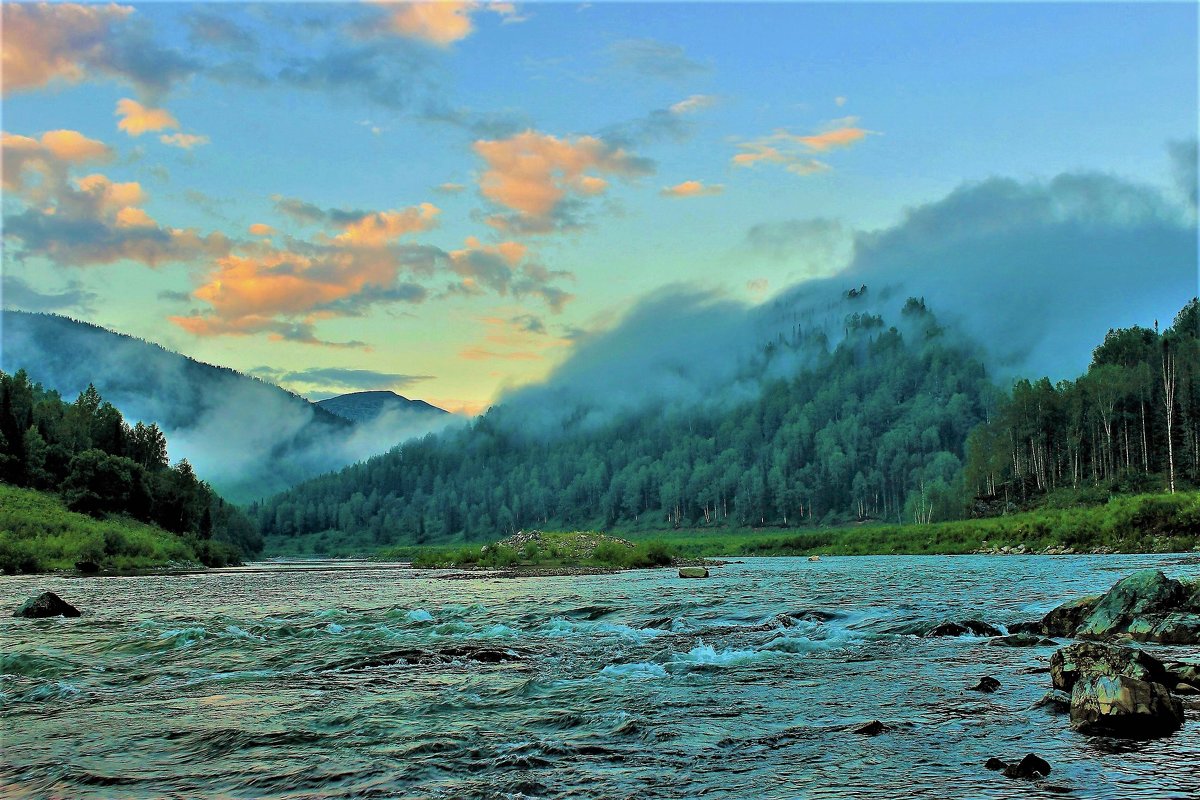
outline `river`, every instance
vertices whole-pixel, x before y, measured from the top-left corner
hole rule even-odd
[[[1104,590],[1132,570],[1157,565],[1173,577],[1200,576],[1200,559],[1195,554],[1066,557],[885,557],[749,560],[719,568],[709,580],[680,580],[671,569],[573,577],[455,579],[393,565],[349,564],[272,565],[182,576],[0,578],[2,658],[2,795],[35,798],[1012,798],[1197,798],[1200,790],[1200,719],[1194,707],[1182,731],[1165,739],[1132,743],[1071,733],[1067,718],[1033,705],[1050,687],[1044,668],[1053,647],[997,648],[976,637],[925,639],[917,635],[939,621],[979,618],[1000,626],[1040,615],[1066,598]],[[7,616],[24,599],[48,588],[81,608],[83,618],[30,621]],[[1054,772],[1039,785],[1017,784],[982,767],[990,756],[1015,760],[1029,751],[1048,759]],[[846,729],[875,718],[893,729],[871,738]],[[985,673],[1003,685],[994,695],[967,690]],[[1179,656],[1200,657],[1200,648],[1173,648]]]

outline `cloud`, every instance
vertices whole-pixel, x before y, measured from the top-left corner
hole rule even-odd
[[[5,272],[0,287],[4,307],[31,311],[60,313],[69,311],[87,313],[93,312],[99,297],[96,293],[89,290],[78,280],[70,280],[63,289],[56,291],[40,291],[23,279]]]
[[[569,216],[570,202],[603,194],[610,187],[606,175],[628,180],[650,173],[652,169],[648,162],[594,137],[560,138],[530,130],[503,140],[479,140],[473,147],[487,165],[480,178],[480,190],[485,198],[514,213],[493,215],[487,221],[498,229],[523,233],[548,233],[577,225]]]
[[[369,22],[358,28],[359,33],[378,35],[382,32],[431,44],[440,47],[447,47],[470,36],[474,30],[473,16],[481,12],[489,12],[501,16],[505,22],[523,21],[513,4],[504,2],[481,3],[470,1],[441,0],[437,2],[407,2],[387,3],[386,28],[380,29],[374,22]]]
[[[183,133],[176,133],[168,135],[161,135],[159,138],[163,144],[181,149],[190,150],[195,147],[208,144],[210,141],[208,136]]]
[[[197,72],[198,63],[176,51],[162,47],[139,26],[132,24],[133,7],[112,4],[90,5],[67,3],[5,3],[2,10],[4,29],[3,67],[3,90],[5,94],[39,89],[55,82],[70,83],[107,78],[134,85],[145,97],[160,97],[173,85]]]
[[[253,52],[258,50],[258,42],[251,33],[226,17],[204,11],[195,11],[187,17],[186,22],[189,29],[189,39],[193,44],[218,47],[245,52]]]
[[[48,131],[38,139],[4,133],[2,143],[4,158],[4,188],[24,204],[23,211],[5,215],[4,237],[20,243],[19,259],[32,255],[44,256],[61,265],[83,266],[129,260],[154,267],[171,262],[187,262],[203,257],[217,257],[228,252],[231,243],[219,233],[202,236],[193,230],[162,227],[142,208],[145,197],[138,182],[115,182],[101,173],[72,178],[68,175],[72,168],[111,157],[110,148],[73,130]]]
[[[694,94],[685,99],[674,104],[669,107],[670,112],[677,115],[681,115],[693,113],[712,106],[718,101],[714,95]]]
[[[342,232],[333,237],[333,243],[349,246],[376,246],[388,244],[408,234],[428,230],[436,224],[436,218],[440,213],[440,209],[429,203],[423,203],[419,205],[401,210],[393,210],[366,213],[357,218],[338,223],[338,227],[342,228]]]
[[[754,225],[746,232],[745,243],[752,254],[780,262],[791,262],[806,278],[832,274],[845,267],[853,253],[853,232],[836,220],[817,218],[765,222]]]
[[[117,128],[136,138],[147,132],[152,132],[168,129],[179,129],[179,124],[175,117],[164,109],[149,108],[130,98],[124,98],[117,102],[115,113],[119,118]]]
[[[843,96],[838,96],[833,99],[835,103],[838,107],[842,107],[847,103],[847,98]]]
[[[463,184],[451,182],[445,182],[436,187],[436,190],[442,193],[449,194],[456,194],[461,193],[466,190],[467,187]]]
[[[369,390],[390,390],[398,392],[412,387],[421,382],[433,379],[432,375],[417,375],[338,367],[317,367],[296,371],[289,371],[266,367],[258,367],[250,372],[275,383],[299,384],[311,391],[316,390],[332,393]]]
[[[1198,183],[1197,158],[1198,143],[1196,137],[1189,140],[1169,142],[1168,147],[1168,154],[1170,159],[1172,172],[1177,188],[1188,203],[1194,212],[1197,208],[1198,200]]]
[[[706,72],[710,69],[709,66],[688,57],[683,47],[646,38],[621,40],[610,45],[608,51],[613,64],[619,68],[632,72],[640,76],[672,80],[682,79]]]
[[[724,188],[722,184],[705,185],[699,180],[687,180],[673,186],[663,188],[660,192],[661,196],[677,198],[718,195],[723,192]]]
[[[338,98],[360,97],[388,108],[406,108],[418,93],[430,87],[426,74],[432,62],[427,48],[398,46],[396,42],[374,42],[366,45],[354,46],[342,45],[314,56],[294,57],[287,60],[277,74],[277,81],[298,88],[329,93]],[[263,81],[269,85],[273,80],[255,72],[229,74],[229,80],[245,82],[248,77],[253,82]]]
[[[248,228],[249,233],[256,236],[270,236],[275,233],[275,229],[270,225],[263,223],[253,223]]]
[[[757,294],[764,294],[769,288],[770,283],[768,279],[764,278],[757,278],[746,281],[746,288],[751,292]]]
[[[875,132],[858,127],[856,118],[849,117],[832,121],[819,133],[803,135],[795,134],[785,130],[778,130],[767,136],[740,142],[736,146],[741,151],[732,157],[731,162],[735,167],[751,167],[766,163],[782,165],[787,171],[800,175],[810,175],[832,169],[827,163],[811,157],[812,153],[825,153],[831,150],[849,147]]]

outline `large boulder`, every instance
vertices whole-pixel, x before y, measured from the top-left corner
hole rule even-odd
[[[1050,672],[1054,688],[1070,693],[1079,678],[1090,676],[1123,676],[1145,681],[1165,684],[1169,679],[1169,675],[1163,663],[1141,650],[1096,642],[1080,642],[1056,651],[1050,658]]]
[[[1094,595],[1075,599],[1062,604],[1049,612],[1043,617],[1038,626],[1038,632],[1048,636],[1071,637],[1083,622],[1092,612],[1104,596]]]
[[[80,611],[70,604],[63,600],[53,592],[46,592],[27,600],[13,613],[13,617],[36,618],[45,618],[61,616],[66,617],[81,617]]]
[[[1134,573],[1117,582],[1101,599],[1076,631],[1078,638],[1095,639],[1111,638],[1123,632],[1144,641],[1152,640],[1156,620],[1150,616],[1178,611],[1189,596],[1180,582],[1166,577],[1161,571],[1149,569]],[[1134,631],[1129,631],[1132,624]]]
[[[702,566],[687,566],[679,568],[678,574],[680,578],[705,578],[709,577],[709,573],[708,569]]]
[[[1168,735],[1179,729],[1185,720],[1182,703],[1170,693],[1165,685],[1122,675],[1093,674],[1080,677],[1072,689],[1070,715],[1072,728],[1084,733],[1135,738],[1144,738]]]

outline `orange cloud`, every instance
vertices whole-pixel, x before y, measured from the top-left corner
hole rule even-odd
[[[42,202],[59,187],[65,184],[68,167],[88,162],[106,160],[112,156],[111,148],[74,130],[55,130],[44,133],[39,139],[6,133],[0,134],[0,151],[3,157],[3,188],[10,191],[31,190],[35,202]],[[38,176],[37,185],[32,185],[28,180],[30,172]]]
[[[405,209],[401,211],[392,210],[370,213],[343,225],[343,232],[333,237],[333,242],[345,245],[368,246],[378,246],[386,244],[408,234],[427,230],[435,226],[440,209],[429,203],[423,203],[418,206]]]
[[[169,112],[164,109],[149,108],[132,99],[125,98],[118,101],[114,114],[119,117],[118,128],[134,137],[140,136],[144,133],[158,131],[169,128],[174,129],[179,128],[179,123]]]
[[[427,42],[442,47],[446,47],[469,36],[474,30],[473,15],[481,11],[488,11],[504,17],[506,21],[518,21],[515,5],[506,2],[482,3],[469,0],[462,2],[455,0],[435,0],[431,2],[413,2],[389,3],[388,27],[391,33],[403,37]]]
[[[256,236],[270,236],[276,232],[272,226],[262,223],[254,223],[249,226],[248,232]]]
[[[71,83],[79,82],[87,77],[86,58],[103,48],[111,27],[134,11],[132,7],[115,5],[85,5],[65,3],[5,3],[1,9],[4,31],[3,53],[0,57],[3,93],[41,88],[56,79]]]
[[[660,192],[662,196],[680,198],[702,196],[712,196],[722,193],[724,188],[722,184],[704,185],[701,181],[693,180],[688,180],[673,186],[663,188]]]
[[[184,133],[177,133],[173,134],[164,134],[159,137],[160,141],[166,145],[182,149],[189,150],[196,146],[208,144],[210,140],[208,136]]]
[[[808,135],[797,135],[784,130],[778,130],[768,136],[736,144],[739,150],[730,160],[734,166],[751,167],[761,163],[783,164],[786,170],[801,175],[808,175],[832,169],[827,163],[810,157],[812,153],[823,153],[831,150],[849,147],[875,132],[858,127],[856,117],[847,117],[829,122],[824,131]]]
[[[870,133],[862,128],[854,127],[843,127],[830,130],[814,135],[797,137],[797,141],[815,151],[824,151],[835,148],[846,147],[864,138]]]
[[[480,190],[487,199],[516,213],[515,217],[493,217],[488,221],[496,227],[544,233],[562,226],[562,219],[555,219],[564,201],[572,196],[594,196],[605,192],[609,184],[599,173],[629,179],[646,173],[650,170],[645,162],[594,137],[560,138],[530,130],[501,140],[478,140],[473,147],[488,167],[480,177]]]

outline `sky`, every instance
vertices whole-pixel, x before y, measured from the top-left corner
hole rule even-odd
[[[589,336],[610,329],[641,299],[680,285],[754,304],[807,280],[832,277],[851,264],[853,237],[828,237],[829,230],[867,232],[895,226],[910,210],[995,178],[1037,181],[1080,170],[1168,188],[1174,179],[1170,148],[1195,139],[1197,123],[1197,6],[1193,4],[436,3],[3,5],[3,301],[6,307],[61,313],[147,339],[193,357],[258,375],[315,399],[363,389],[390,389],[457,411],[477,413],[505,392],[543,378]],[[794,236],[769,235],[786,223]]]

